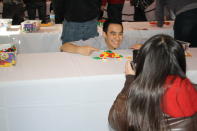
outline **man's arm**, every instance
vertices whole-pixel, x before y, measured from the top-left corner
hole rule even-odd
[[[95,51],[99,51],[99,49],[89,46],[81,46],[75,45],[72,43],[64,43],[60,48],[61,51],[64,52],[74,53],[89,56],[87,55],[91,55],[91,53]]]

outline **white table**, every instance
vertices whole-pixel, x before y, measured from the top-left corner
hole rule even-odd
[[[108,131],[108,123],[107,119],[109,110],[115,98],[123,87],[125,79],[124,74],[124,66],[126,59],[121,61],[113,60],[109,60],[106,62],[95,60],[91,57],[87,56],[82,56],[74,54],[57,52],[57,53],[26,54],[20,54],[17,58],[17,63],[16,67],[0,69],[0,131],[63,131],[67,130],[72,131]],[[193,57],[187,57],[188,70],[187,75],[193,82],[197,83],[197,49],[191,49]],[[131,56],[131,51],[129,50],[116,51],[124,56]],[[92,55],[95,56],[99,55],[97,54]]]
[[[33,53],[52,52],[59,52],[59,48],[62,44],[60,37],[61,37],[62,30],[62,26],[61,24],[57,24],[57,25],[49,27],[41,27],[40,31],[38,32],[33,33],[13,32],[8,32],[10,37],[13,37],[21,41],[21,43],[19,47],[19,52],[22,53]],[[152,36],[156,34],[161,34],[159,33],[167,34],[173,36],[173,22],[171,22],[171,24],[167,26],[166,25],[162,28],[150,25],[149,22],[123,22],[124,30],[124,35],[131,38],[134,41],[139,41],[136,43],[140,43],[143,42]],[[5,43],[11,39],[5,36],[0,36],[0,43]],[[98,31],[101,36],[102,34],[102,27],[98,27]],[[143,30],[146,29],[148,30]]]
[[[62,44],[60,37],[61,37],[62,30],[62,26],[61,24],[57,24],[49,27],[41,27],[40,31],[33,33],[22,33],[19,35],[14,35],[15,38],[21,41],[21,46],[19,51],[22,53],[33,53],[50,52],[58,52],[59,50],[59,48]]]
[[[165,34],[169,35],[173,37],[174,35],[173,27],[174,23],[173,21],[167,21],[171,23],[169,25],[165,25],[161,28],[156,26],[157,25],[152,25],[148,22],[123,22],[123,25],[125,33],[126,34],[132,37],[151,38],[150,37],[157,34]]]
[[[16,31],[12,31],[6,32],[9,34],[1,35],[0,38],[0,43],[6,43],[12,40],[10,39],[12,38],[16,38],[14,39],[20,40],[19,51],[19,53],[33,53],[50,52],[58,52],[59,50],[59,48],[62,44],[60,37],[61,37],[62,30],[62,26],[61,24],[57,24],[49,27],[41,27],[39,31],[38,32],[28,33],[20,32]]]

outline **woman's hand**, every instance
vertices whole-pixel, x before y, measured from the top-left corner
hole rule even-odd
[[[131,66],[131,62],[132,61],[128,60],[125,65],[125,74],[128,75],[135,75],[135,71],[134,70]]]

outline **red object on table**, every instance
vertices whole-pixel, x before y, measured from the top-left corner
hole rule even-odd
[[[150,22],[149,23],[149,24],[154,25],[158,24],[157,23],[157,21],[152,21]],[[170,22],[168,21],[164,21],[165,26],[166,25],[170,25]]]

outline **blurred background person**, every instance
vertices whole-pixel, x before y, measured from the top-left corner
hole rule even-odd
[[[52,0],[48,0],[52,3],[50,3],[50,9],[49,7],[50,12],[53,11],[53,4]]]
[[[63,6],[64,2],[62,4],[61,1],[62,0],[58,1],[60,0],[51,0],[51,4],[52,2],[51,7],[53,7],[49,9],[51,10],[52,8],[55,14],[55,23],[58,24],[62,24],[64,20],[64,10],[61,8],[65,7]]]
[[[197,7],[197,0],[178,0],[180,1],[174,0],[156,0],[156,19],[158,22],[157,26],[162,27],[164,23],[165,8],[167,8],[172,11],[173,11],[175,15],[174,30],[174,35],[175,39],[191,43],[190,47],[197,47]]]
[[[97,21],[99,14],[99,13],[101,6],[101,0],[52,0],[55,14],[56,23],[57,21],[58,23],[63,21],[63,30],[61,38],[62,39],[62,43],[73,41],[77,41],[83,39],[81,40],[86,40],[92,37],[98,36],[97,25]]]
[[[38,10],[39,19],[40,19],[42,23],[46,23],[47,22],[46,13],[46,0],[24,0],[24,2],[25,2],[28,15],[28,18],[31,20],[35,20],[36,18],[36,11]]]
[[[145,9],[141,8],[138,4],[137,6],[136,0],[130,0],[131,6],[135,7],[134,8],[134,13],[133,20],[136,21],[147,21],[147,19],[145,13]]]
[[[18,25],[22,22],[24,21],[24,5],[23,0],[3,0],[3,9],[2,18],[12,19],[12,24],[14,25]]]
[[[104,8],[106,5],[107,3],[107,15],[109,20],[113,20],[122,21],[122,12],[125,0],[102,0],[102,3],[101,10],[104,10]]]

